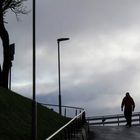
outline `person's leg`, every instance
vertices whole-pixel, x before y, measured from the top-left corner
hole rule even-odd
[[[128,114],[128,124],[131,128],[132,116],[132,111],[129,111]]]
[[[127,111],[124,111],[124,115],[127,123],[126,124],[127,127],[129,124],[129,120],[128,116],[129,118],[128,113]]]

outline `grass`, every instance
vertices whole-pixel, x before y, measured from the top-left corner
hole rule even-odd
[[[32,112],[32,102],[31,100],[13,92],[4,88],[0,87],[0,140],[31,140]],[[44,140],[53,133],[66,123],[68,120],[67,118],[59,116],[59,114],[47,108],[42,106],[41,104],[37,104],[37,117],[38,115],[37,122],[37,140]]]

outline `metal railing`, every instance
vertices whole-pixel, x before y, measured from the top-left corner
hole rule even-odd
[[[123,114],[117,114],[115,115],[111,115],[101,116],[97,116],[87,117],[86,119],[90,126],[91,125],[104,125],[102,126],[107,125],[122,125],[126,122],[125,118]],[[133,113],[132,116],[132,121],[133,125],[140,125],[140,112],[135,112],[137,113]]]
[[[62,105],[61,108],[62,106],[62,116],[68,117],[72,117],[77,116],[77,114],[81,113],[84,109],[84,108],[69,106],[66,106]],[[46,106],[49,108],[54,110],[54,111],[58,112],[59,106],[60,105],[50,104],[41,103],[41,105]]]
[[[81,127],[85,124],[86,120],[85,119],[85,111],[83,111],[80,113],[71,120],[65,125],[58,130],[56,132],[46,139],[47,140],[71,140],[71,139],[76,137],[76,135]]]

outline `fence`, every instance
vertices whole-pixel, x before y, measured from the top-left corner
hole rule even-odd
[[[76,116],[70,121],[65,125],[62,127],[48,138],[45,140],[71,140],[71,139],[76,137],[76,135],[81,127],[85,124],[86,120],[85,119],[85,111],[83,111]]]
[[[76,115],[80,113],[85,109],[83,108],[77,107],[67,106],[63,106],[62,104],[61,108],[62,106],[62,115],[66,117],[71,117],[71,118],[75,116],[78,116]],[[58,112],[59,105],[49,104],[40,103],[42,104],[40,105],[47,106],[47,107],[52,109],[57,112]]]
[[[90,126],[91,125],[104,125],[102,126],[107,125],[122,125],[126,122],[125,118],[123,114],[116,114],[118,115],[113,115],[99,116],[87,117],[86,119]],[[140,112],[135,112],[137,113],[133,113],[132,116],[132,121],[133,125],[140,125]]]

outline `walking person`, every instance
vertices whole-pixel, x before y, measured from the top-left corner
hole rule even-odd
[[[126,126],[131,127],[132,117],[132,111],[134,111],[135,107],[135,103],[133,99],[130,95],[129,92],[127,92],[125,97],[123,98],[121,106],[121,110],[123,111],[124,109],[124,115],[127,123]]]

